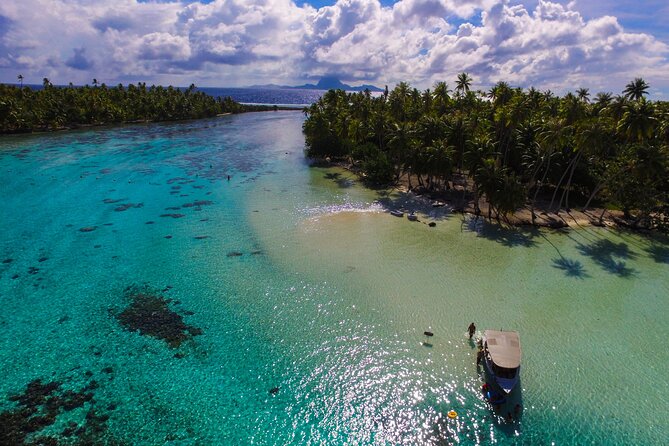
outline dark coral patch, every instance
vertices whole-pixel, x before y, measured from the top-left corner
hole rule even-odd
[[[160,217],[166,217],[177,218],[181,218],[185,216],[185,214],[173,213],[169,213],[171,214],[161,214]]]
[[[62,390],[62,383],[58,381],[43,383],[39,378],[28,384],[23,394],[13,395],[7,399],[15,403],[15,407],[0,414],[0,444],[5,445],[55,445],[64,444],[63,439],[51,433],[48,437],[40,434],[43,429],[56,423],[58,416],[65,412],[69,412],[88,404],[89,410],[93,410],[94,400],[94,394],[84,389],[80,391],[71,390]],[[103,416],[97,419],[97,425],[93,426],[89,419],[81,428],[73,421],[68,422],[60,435],[65,438],[75,436],[81,441],[76,444],[100,444],[101,435],[107,427],[99,421],[106,421]],[[66,444],[73,444],[68,439]]]
[[[78,230],[81,232],[90,232],[94,231],[99,227],[95,226],[91,226],[87,227],[83,227]]]
[[[191,203],[187,203],[181,206],[184,208],[197,207],[199,207],[213,204],[213,202],[209,200],[198,200]]]
[[[226,254],[227,257],[238,257],[243,255],[243,253],[241,252],[235,251],[231,251]]]
[[[13,280],[14,280],[18,278],[19,276],[20,278],[19,274],[15,274],[11,277],[12,279]]]
[[[3,264],[8,264],[12,262],[14,260],[11,258],[7,258],[2,261]]]
[[[178,348],[183,342],[203,333],[200,329],[186,324],[181,315],[170,309],[169,305],[170,301],[154,292],[147,287],[141,287],[131,286],[126,289],[125,293],[130,302],[128,307],[115,317],[128,331],[138,331],[143,335],[163,340],[172,348]]]
[[[179,210],[182,208],[177,206],[175,207],[168,207],[164,209],[166,210]]]
[[[124,200],[124,198],[118,199],[105,198],[103,201],[106,204],[112,204],[120,202]]]
[[[167,235],[163,237],[166,239],[171,239],[172,237],[172,235]]]
[[[39,261],[40,263],[45,261],[48,260],[48,257],[41,257],[38,259],[38,263]]]
[[[39,272],[39,268],[32,266],[31,265],[28,269],[28,274],[33,275],[38,273]]]
[[[117,212],[122,212],[128,210],[126,209],[135,208],[141,208],[143,207],[143,203],[127,203],[119,205],[113,210]]]
[[[206,235],[202,235],[200,236],[195,236],[194,239],[199,240],[207,239],[211,236]]]
[[[154,221],[148,221],[144,223],[147,225],[151,225],[155,223]]]

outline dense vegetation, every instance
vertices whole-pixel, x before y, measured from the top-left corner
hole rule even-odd
[[[369,92],[353,93],[331,90],[305,111],[307,118],[303,126],[309,157],[346,159],[359,167],[370,181],[377,183],[393,182],[402,176],[422,189],[432,190],[463,189],[462,197],[472,201],[478,213],[479,198],[487,200],[490,212],[501,218],[523,206],[528,206],[535,221],[535,206],[539,199],[552,211],[578,205],[584,209],[594,205],[622,210],[635,225],[667,228],[669,177],[669,103],[645,100],[649,86],[643,79],[636,79],[627,85],[621,96],[600,92],[591,100],[588,88],[558,97],[549,91],[521,90],[501,81],[487,92],[470,90],[472,80],[465,72],[458,76],[454,92],[443,81],[422,92],[403,83],[375,98]]]
[[[229,98],[215,98],[195,89],[194,84],[185,89],[157,86],[146,87],[144,83],[134,85],[109,87],[94,80],[92,86],[76,87],[71,84],[67,87],[54,87],[45,77],[42,90],[0,84],[0,133],[14,133],[50,130],[90,125],[147,121],[168,121],[211,117],[224,113],[234,113],[272,109],[272,107],[242,105]]]

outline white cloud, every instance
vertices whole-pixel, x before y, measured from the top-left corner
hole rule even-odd
[[[501,79],[516,85],[563,91],[582,87],[618,92],[632,77],[643,76],[653,87],[669,92],[669,47],[651,35],[628,32],[611,14],[587,18],[578,11],[579,2],[566,4],[529,0],[525,8],[522,1],[494,0],[402,0],[387,8],[375,0],[340,0],[334,5],[317,9],[288,0],[216,0],[210,3],[156,2],[139,3],[134,0],[119,0],[113,3],[78,0],[11,0],[0,3],[0,80],[14,83],[19,72],[31,83],[48,76],[54,83],[86,83],[95,77],[108,83],[142,81],[180,85],[246,85],[259,82],[296,83],[326,75],[338,75],[347,82],[364,81],[390,85],[403,80],[424,89],[438,80],[453,80],[460,71],[467,71],[474,77],[475,86],[488,87]]]

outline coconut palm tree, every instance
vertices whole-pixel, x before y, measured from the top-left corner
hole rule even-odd
[[[626,98],[633,100],[640,100],[644,95],[648,94],[648,89],[651,87],[641,78],[635,78],[632,82],[628,83],[623,91]]]
[[[653,104],[642,98],[640,100],[630,103],[625,107],[624,112],[618,124],[618,131],[626,137],[628,141],[635,141],[642,142],[651,137],[657,120],[654,115],[654,109]]]
[[[23,86],[23,82],[24,78],[22,74],[19,74],[17,77],[18,81],[19,79],[20,85],[21,90]]]
[[[585,88],[579,88],[576,93],[577,93],[577,96],[581,101],[585,102],[589,102],[589,95],[590,97],[589,89]]]
[[[471,87],[472,79],[466,72],[461,72],[458,76],[456,83],[456,92],[461,96],[469,92]]]

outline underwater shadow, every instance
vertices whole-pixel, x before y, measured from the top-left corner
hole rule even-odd
[[[476,232],[477,236],[496,242],[508,247],[514,247],[518,246],[530,248],[536,245],[534,238],[540,235],[540,231],[535,228],[531,229],[515,227],[511,228],[506,228],[501,225],[487,221],[483,217],[477,216],[465,216],[462,223],[462,229],[472,232]]]
[[[326,173],[324,176],[325,179],[330,180],[334,182],[341,188],[349,188],[355,185],[355,180],[351,177],[345,177],[340,173]]]
[[[629,246],[625,243],[615,243],[606,239],[601,239],[587,245],[578,243],[577,248],[582,255],[589,257],[605,271],[612,274],[625,278],[631,277],[637,274],[637,270],[628,266],[624,260],[633,260],[637,258],[637,254],[630,250]]]
[[[562,257],[558,258],[552,259],[552,267],[562,270],[567,277],[572,277],[582,279],[591,277],[585,270],[584,265],[579,261]]]
[[[645,252],[657,263],[669,264],[669,246],[662,246],[655,245],[644,248]]]

